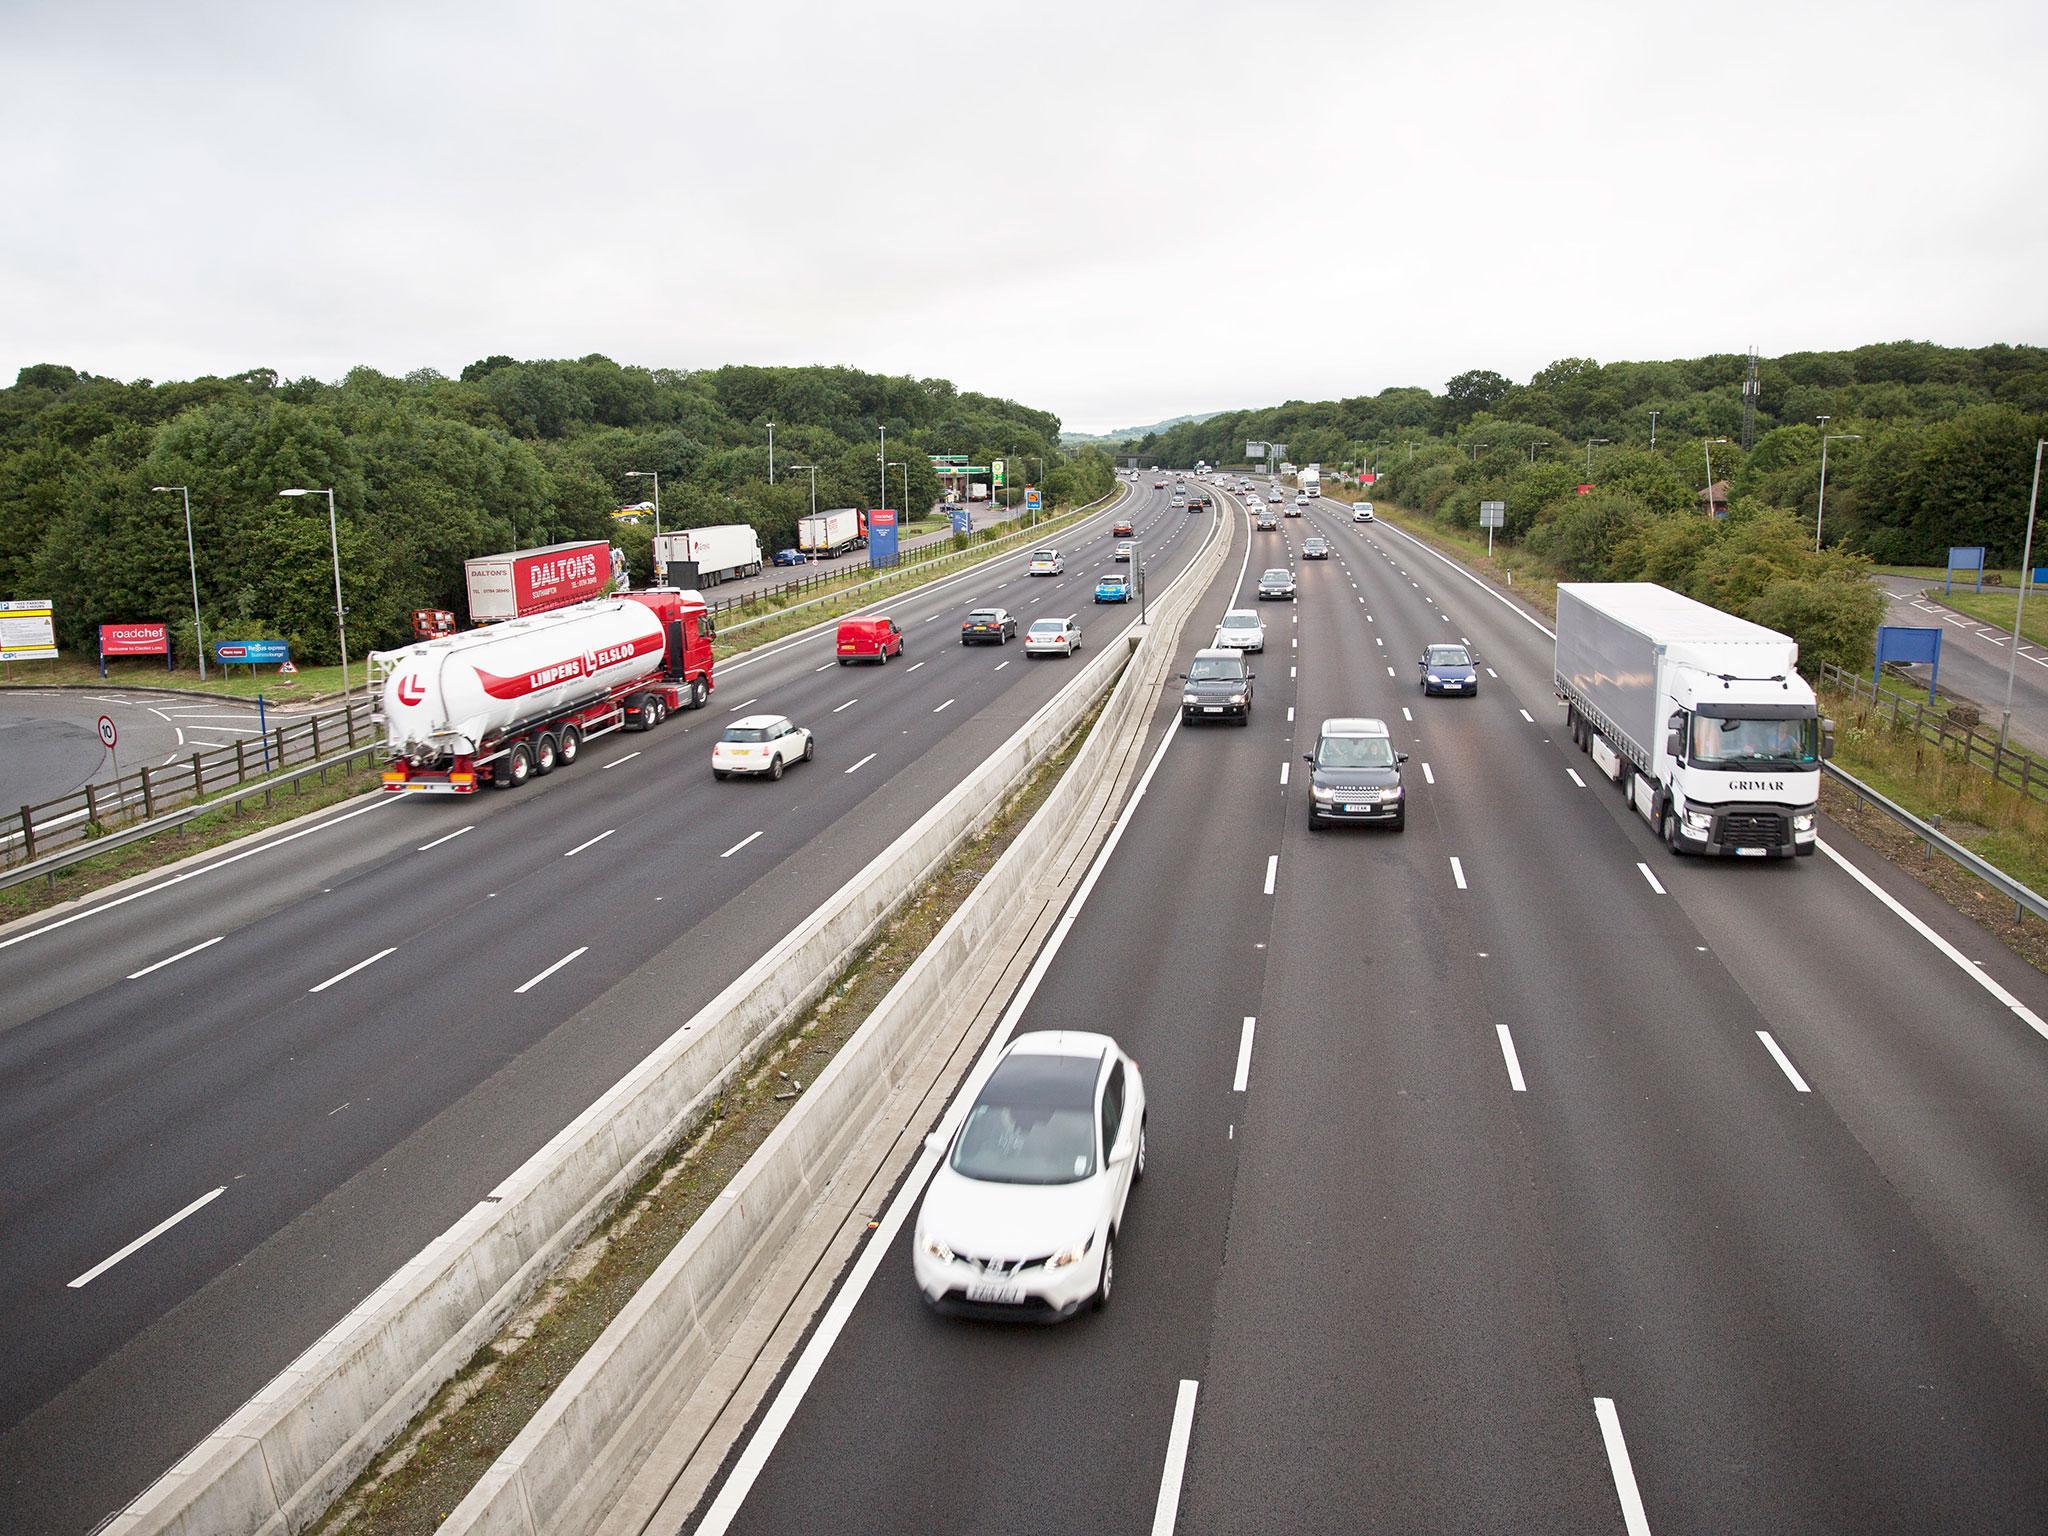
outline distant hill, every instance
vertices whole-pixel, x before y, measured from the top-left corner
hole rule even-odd
[[[1200,424],[1226,413],[1219,411],[1185,415],[1145,425],[1129,427],[1102,434],[1088,434],[1066,431],[1061,432],[1062,445],[1119,442],[1139,439],[1148,434],[1160,432],[1179,426]]]

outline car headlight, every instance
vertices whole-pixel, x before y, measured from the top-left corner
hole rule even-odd
[[[1054,1254],[1047,1262],[1046,1268],[1055,1270],[1067,1267],[1082,1260],[1092,1249],[1093,1238],[1092,1234],[1080,1244],[1075,1245]]]
[[[1328,802],[1337,799],[1339,792],[1333,789],[1322,787],[1313,787],[1312,792],[1313,798],[1320,802]]]
[[[1796,832],[1809,832],[1814,829],[1816,820],[1815,813],[1809,810],[1793,813],[1793,825]]]
[[[1183,694],[1183,704],[1195,704],[1199,702],[1199,696],[1191,692]]]
[[[1234,705],[1244,705],[1247,701],[1247,696],[1241,692],[1229,696],[1229,702]]]
[[[1404,786],[1397,785],[1382,791],[1381,796],[1382,800],[1393,800],[1402,798],[1404,794]]]
[[[1712,812],[1687,808],[1684,814],[1684,820],[1687,826],[1702,833],[1712,829]]]
[[[1427,681],[1433,684],[1440,683],[1442,680],[1440,676],[1436,674],[1427,674]]]
[[[927,1254],[938,1261],[949,1263],[954,1261],[956,1255],[949,1247],[935,1238],[928,1235],[923,1240],[923,1247]]]

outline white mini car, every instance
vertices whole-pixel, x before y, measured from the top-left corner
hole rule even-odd
[[[1355,523],[1371,523],[1375,521],[1373,504],[1369,502],[1360,502],[1355,505],[1353,513],[1353,519]]]
[[[1028,574],[1035,577],[1064,574],[1064,560],[1057,549],[1040,549],[1034,551],[1029,562]]]
[[[1145,1171],[1146,1098],[1137,1064],[1106,1034],[1036,1031],[1015,1037],[980,1088],[955,1131],[928,1136],[927,1148],[944,1154],[920,1205],[913,1236],[913,1274],[924,1300],[938,1311],[1051,1322],[1108,1302],[1115,1279],[1114,1246],[1131,1188]]]
[[[812,732],[779,715],[754,715],[743,717],[729,725],[712,749],[714,777],[721,780],[733,775],[763,775],[779,781],[787,764],[810,760],[815,752]]]
[[[1262,619],[1255,609],[1234,609],[1226,612],[1217,631],[1214,643],[1216,647],[1246,651],[1263,651],[1266,637]]]

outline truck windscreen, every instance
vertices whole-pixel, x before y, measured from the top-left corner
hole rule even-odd
[[[1688,762],[1697,768],[1734,770],[1774,766],[1792,769],[1816,767],[1820,760],[1818,719],[1728,719],[1694,715]]]

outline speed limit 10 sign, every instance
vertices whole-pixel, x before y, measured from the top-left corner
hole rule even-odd
[[[97,727],[99,736],[105,746],[111,750],[116,744],[118,735],[116,725],[109,716],[103,715],[98,718]]]

